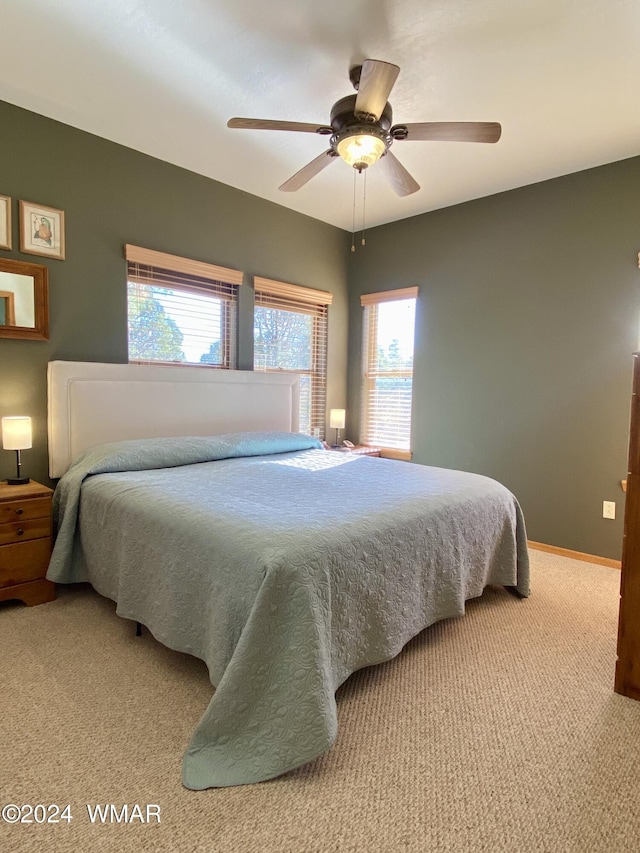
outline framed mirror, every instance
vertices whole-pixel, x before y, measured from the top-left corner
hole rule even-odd
[[[0,338],[17,338],[37,340],[48,340],[49,334],[48,284],[48,271],[47,266],[0,258]]]

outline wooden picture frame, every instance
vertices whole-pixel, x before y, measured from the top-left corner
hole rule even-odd
[[[10,259],[0,258],[0,297],[3,303],[2,318],[4,322],[0,326],[0,338],[9,338],[45,341],[49,339],[48,269],[45,265],[29,263]]]
[[[65,258],[65,240],[64,211],[34,203],[20,200],[20,251],[26,253],[62,260]]]
[[[10,250],[12,246],[11,213],[11,198],[6,196],[0,196],[0,249],[5,249]]]

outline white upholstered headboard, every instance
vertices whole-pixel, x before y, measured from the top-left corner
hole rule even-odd
[[[212,435],[255,430],[299,431],[299,380],[295,374],[224,370],[196,367],[53,361],[48,365],[48,419],[49,475],[53,478],[61,477],[78,454],[96,445],[128,439],[188,435]]]

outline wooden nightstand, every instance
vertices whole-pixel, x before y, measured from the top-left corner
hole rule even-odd
[[[34,481],[24,485],[9,485],[5,482],[0,482],[0,601],[18,599],[31,606],[53,600],[55,596],[55,584],[45,578],[51,554],[52,540],[51,502],[53,490]]]

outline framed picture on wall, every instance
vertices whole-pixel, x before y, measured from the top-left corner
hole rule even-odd
[[[0,249],[11,249],[11,197],[0,196]]]
[[[20,200],[20,251],[25,253],[39,255],[63,260],[65,256],[64,211]]]

